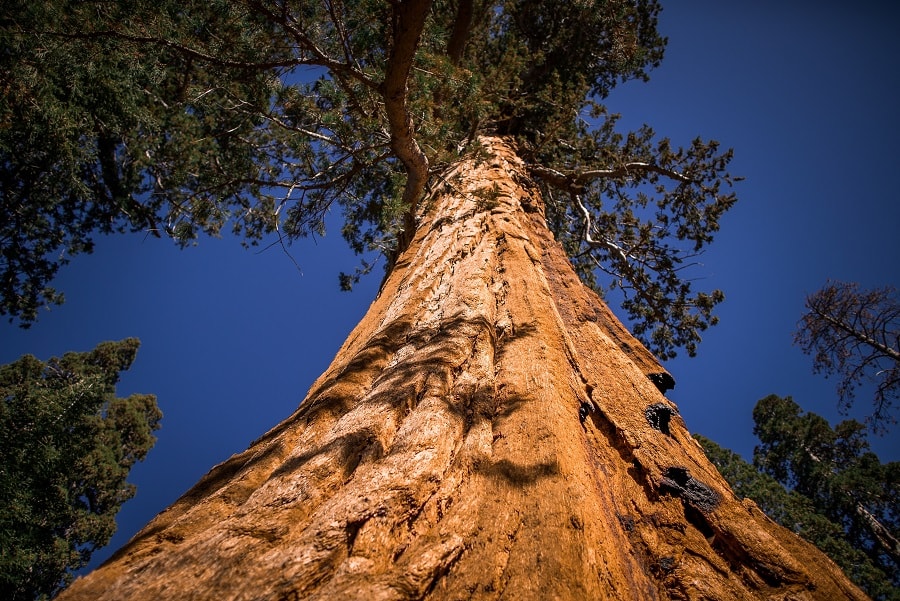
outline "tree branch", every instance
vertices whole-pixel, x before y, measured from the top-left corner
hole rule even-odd
[[[143,35],[135,35],[113,30],[86,32],[34,31],[21,30],[17,33],[24,35],[45,35],[70,39],[78,39],[111,38],[143,44],[151,44],[168,48],[190,58],[197,59],[215,66],[256,71],[303,66],[317,66],[325,68],[334,73],[345,74],[375,91],[378,87],[376,83],[352,65],[330,58],[306,35],[284,19],[263,7],[260,3],[252,2],[251,6],[264,12],[288,31],[297,41],[299,46],[311,54],[308,58],[297,56],[276,60],[259,62],[235,60],[212,55],[169,39]]]
[[[382,88],[390,131],[391,147],[406,169],[407,180],[402,199],[407,209],[403,232],[399,240],[398,252],[402,251],[411,241],[415,228],[415,215],[419,199],[423,195],[427,181],[429,161],[414,137],[414,125],[408,101],[408,80],[416,50],[431,4],[431,0],[407,0],[392,2],[393,36],[385,77]]]
[[[79,39],[84,40],[100,38],[111,38],[143,44],[151,44],[165,47],[173,50],[185,56],[203,61],[217,66],[253,70],[267,70],[280,67],[290,67],[303,65],[316,64],[306,59],[292,58],[273,61],[256,62],[228,59],[208,54],[171,40],[149,36],[139,36],[111,30],[84,32],[34,31],[22,30],[16,33],[23,35],[44,35],[68,39]]]
[[[900,363],[900,351],[887,346],[869,336],[863,331],[855,329],[847,325],[842,321],[815,306],[810,306],[811,310],[839,330],[862,343],[866,344],[877,350],[887,356]]]
[[[632,172],[655,173],[685,183],[689,183],[694,180],[677,171],[642,162],[630,162],[614,169],[594,170],[578,173],[576,177],[576,181],[583,185],[596,179],[602,179],[626,176]]]
[[[593,248],[602,247],[610,252],[618,255],[623,262],[628,263],[628,256],[623,248],[606,239],[598,241],[593,240],[590,235],[591,223],[591,218],[589,210],[582,202],[579,195],[575,194],[573,196],[577,204],[583,212],[585,221],[583,238],[586,244]]]
[[[255,9],[265,14],[271,19],[283,27],[297,42],[299,46],[314,55],[315,59],[308,59],[304,62],[296,65],[314,65],[324,67],[334,74],[340,74],[347,75],[371,89],[377,90],[378,86],[375,82],[351,64],[338,61],[328,57],[302,29],[298,28],[289,14],[285,12],[278,14],[266,8],[261,2],[251,0],[250,5]],[[340,24],[336,23],[334,27],[338,28]]]
[[[851,503],[853,507],[853,511],[859,516],[868,527],[873,536],[882,550],[892,558],[894,562],[900,564],[900,541],[892,535],[889,529],[883,524],[858,500],[854,496],[845,486],[839,486],[838,489]],[[801,448],[813,462],[821,465],[825,462],[815,453],[804,444]]]
[[[473,8],[473,0],[459,0],[456,17],[454,21],[453,27],[448,41],[446,50],[448,57],[453,65],[458,65],[461,59],[470,30],[474,11]]]
[[[609,179],[621,177],[636,173],[655,173],[683,183],[690,183],[694,180],[677,171],[642,162],[627,162],[619,167],[611,169],[603,169],[584,171],[563,172],[537,164],[528,165],[529,170],[535,175],[549,184],[561,190],[581,192],[587,184],[598,179]]]

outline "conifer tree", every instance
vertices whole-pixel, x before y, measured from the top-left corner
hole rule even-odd
[[[811,500],[819,512],[844,528],[846,538],[854,547],[865,551],[875,565],[894,578],[900,571],[900,529],[897,500],[900,489],[900,462],[882,464],[870,449],[865,434],[865,426],[855,420],[844,420],[832,428],[824,418],[813,413],[804,413],[791,398],[771,395],[760,400],[754,410],[755,433],[762,443],[754,450],[754,464],[763,472]],[[895,587],[900,581],[894,580]]]
[[[52,597],[71,580],[73,572],[87,565],[93,552],[107,544],[116,529],[115,517],[123,503],[135,495],[135,487],[125,481],[133,465],[144,458],[155,442],[152,432],[158,428],[161,415],[153,395],[134,394],[126,398],[115,398],[115,386],[121,372],[130,368],[140,343],[134,338],[121,341],[103,343],[89,353],[71,353],[43,362],[28,354],[11,364],[0,366],[0,490],[0,596],[11,601]]]
[[[896,462],[881,464],[864,443],[856,443],[853,453],[837,453],[840,457],[831,456],[833,471],[830,477],[843,482],[843,490],[836,493],[834,485],[823,486],[803,471],[793,478],[777,479],[756,465],[766,465],[772,447],[793,446],[805,437],[800,421],[818,425],[819,434],[836,439],[839,431],[852,432],[851,437],[860,437],[859,425],[852,422],[842,423],[833,430],[822,427],[823,418],[811,413],[801,417],[798,410],[794,420],[778,432],[777,439],[771,433],[767,437],[769,444],[757,447],[752,465],[737,454],[700,435],[694,435],[709,458],[738,495],[753,500],[771,518],[814,544],[838,564],[872,599],[883,600],[900,599],[900,585],[897,581],[896,562],[875,543],[867,522],[854,507],[848,514],[845,507],[854,499],[865,499],[867,512],[874,508],[890,525],[896,535],[896,520],[891,506],[895,504],[898,466]],[[765,404],[781,403],[791,408],[796,408],[788,398],[768,397]],[[820,487],[832,492],[810,496],[801,492]],[[792,482],[801,480],[802,484],[796,488]],[[848,445],[838,444],[834,445],[846,449]]]
[[[711,310],[724,297],[720,291],[696,291],[684,271],[717,231],[720,216],[735,202],[727,167],[732,152],[698,138],[682,149],[647,127],[623,134],[601,103],[617,82],[643,78],[661,61],[665,41],[655,29],[660,8],[654,0],[601,2],[535,1],[338,1],[88,2],[65,0],[38,3],[14,0],[0,23],[5,89],[0,105],[0,170],[1,226],[0,311],[28,325],[42,304],[62,300],[50,284],[59,267],[76,254],[91,251],[94,233],[133,229],[171,237],[181,246],[193,243],[201,233],[218,234],[229,228],[251,245],[274,235],[287,242],[323,230],[326,212],[339,208],[345,217],[342,232],[354,250],[396,256],[411,238],[424,191],[438,185],[453,162],[478,150],[477,137],[485,133],[509,136],[548,196],[548,220],[586,282],[600,290],[619,287],[626,292],[624,306],[638,336],[665,359],[682,347],[693,355],[702,331],[717,320]],[[359,272],[341,276],[347,287],[374,263],[370,253]]]

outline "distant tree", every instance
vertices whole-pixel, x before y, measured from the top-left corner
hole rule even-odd
[[[854,420],[841,421],[833,430],[824,418],[813,413],[804,413],[791,398],[771,395],[760,400],[754,410],[754,431],[761,443],[754,451],[753,467],[733,453],[699,438],[708,455],[738,494],[752,498],[775,520],[817,545],[841,566],[852,579],[876,599],[900,599],[900,505],[900,462],[882,464],[870,448],[865,435],[865,426]]]
[[[873,401],[874,408],[869,420],[875,431],[884,431],[886,424],[896,422],[891,411],[900,391],[900,305],[896,290],[890,287],[861,291],[857,283],[829,282],[824,288],[806,298],[807,312],[798,324],[795,340],[805,353],[814,356],[814,372],[838,376],[839,407],[845,411],[854,403],[856,389],[865,381],[873,382],[876,386]]]
[[[830,520],[812,499],[786,487],[772,476],[760,470],[737,454],[700,435],[694,435],[708,457],[727,481],[737,495],[751,499],[771,518],[815,545],[835,561],[854,582],[876,601],[900,601],[900,589],[897,585],[897,576],[885,571],[885,566],[876,564],[864,549],[853,546],[846,536],[845,529],[841,522]]]
[[[143,459],[156,441],[151,432],[158,429],[161,415],[153,395],[137,394],[117,399],[114,393],[119,374],[131,366],[140,343],[136,338],[116,342],[106,342],[87,353],[68,353],[45,363],[28,354],[0,369],[0,552],[0,597],[12,601],[52,597],[71,580],[71,572],[86,565],[93,551],[107,544],[116,528],[115,516],[122,504],[133,496],[136,488],[125,480],[134,463]]]
[[[830,519],[844,525],[850,544],[867,551],[877,565],[893,566],[886,572],[900,576],[900,513],[897,502],[900,497],[900,462],[881,464],[876,455],[872,453],[865,435],[865,426],[854,420],[841,421],[833,430],[824,418],[812,413],[804,413],[791,398],[771,395],[759,401],[753,412],[755,425],[754,432],[762,443],[754,450],[754,463],[758,468],[799,493],[811,499],[819,510]]]

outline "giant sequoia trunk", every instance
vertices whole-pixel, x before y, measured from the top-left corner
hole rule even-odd
[[[411,245],[396,263],[378,298],[296,412],[245,451],[218,466],[96,571],[78,581],[61,597],[66,600],[207,599],[213,600],[388,599],[818,599],[865,598],[822,553],[766,518],[752,502],[737,500],[687,431],[674,406],[661,394],[672,378],[577,278],[543,220],[543,203],[514,152],[501,139],[485,139],[487,158],[459,163],[422,207],[421,221]]]

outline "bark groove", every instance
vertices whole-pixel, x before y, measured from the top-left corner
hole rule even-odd
[[[444,176],[446,183],[423,204],[416,236],[397,261],[378,298],[295,413],[240,454],[219,465],[94,573],[77,581],[61,599],[207,599],[226,600],[357,599],[865,599],[826,557],[764,516],[751,502],[739,502],[690,436],[675,407],[662,394],[654,381],[671,377],[579,280],[544,223],[541,200],[512,148],[501,139],[483,139],[487,158],[465,160]]]

